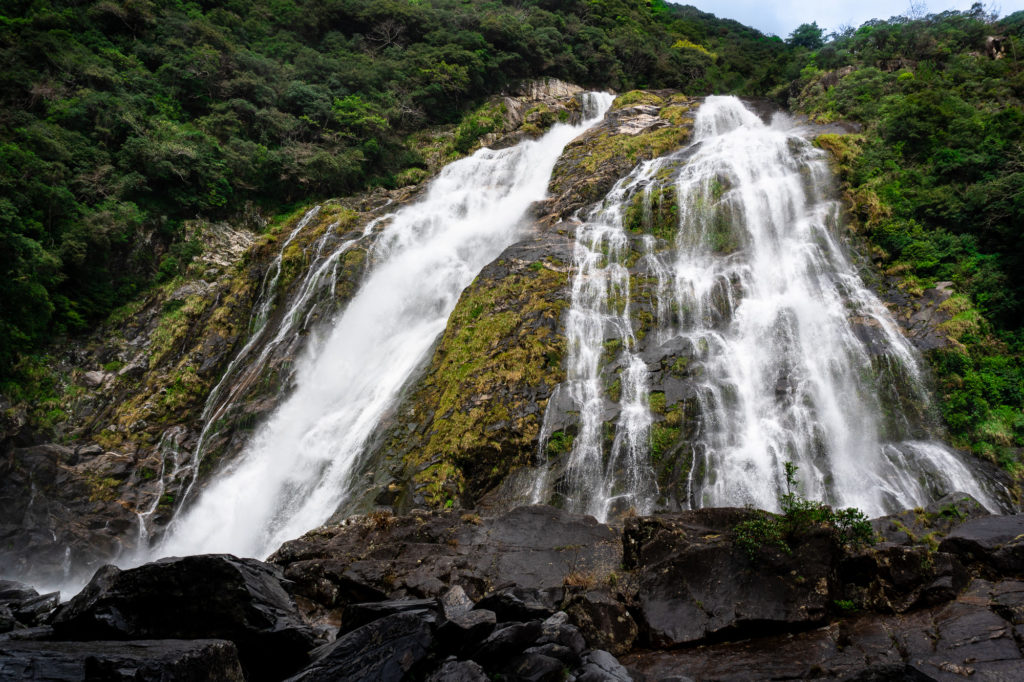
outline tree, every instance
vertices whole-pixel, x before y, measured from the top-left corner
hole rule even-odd
[[[797,47],[802,47],[813,50],[821,47],[824,43],[823,38],[823,29],[819,28],[815,22],[808,24],[802,24],[791,33],[787,42],[790,46]]]

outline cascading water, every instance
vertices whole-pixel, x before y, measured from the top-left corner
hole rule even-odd
[[[481,269],[521,235],[523,217],[531,203],[544,197],[551,172],[564,146],[603,115],[612,102],[609,94],[586,95],[585,120],[577,126],[556,125],[543,138],[498,151],[484,149],[443,169],[422,200],[397,211],[374,245],[375,266],[326,336],[312,342],[296,370],[294,392],[257,431],[245,451],[176,518],[152,554],[161,555],[216,551],[263,557],[283,542],[320,524],[330,516],[349,492],[349,477],[358,464],[366,440],[443,329],[461,293]]]
[[[995,509],[994,501],[956,453],[934,438],[928,428],[930,409],[917,358],[880,301],[864,285],[836,237],[838,203],[829,197],[830,173],[823,153],[781,122],[768,126],[734,97],[709,97],[696,115],[694,143],[687,149],[641,165],[616,185],[605,201],[591,209],[577,230],[576,269],[567,329],[569,356],[566,387],[580,418],[564,477],[553,486],[537,485],[534,502],[560,491],[571,508],[601,517],[630,506],[642,514],[659,505],[686,507],[746,505],[775,510],[784,487],[784,462],[796,463],[803,494],[836,505],[852,505],[874,516],[929,502],[947,492],[964,490]],[[684,454],[682,491],[671,504],[658,488],[658,461],[669,437]],[[657,413],[669,391],[650,387],[652,375],[679,374],[675,410]],[[631,310],[646,292],[651,302],[647,310]],[[694,424],[688,433],[679,427],[683,411]]]

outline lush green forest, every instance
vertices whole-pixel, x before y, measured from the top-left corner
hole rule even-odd
[[[7,0],[0,16],[0,376],[18,377],[19,359],[42,351],[54,337],[83,332],[147,288],[177,276],[198,250],[182,229],[187,218],[231,219],[254,205],[269,216],[296,203],[424,178],[426,162],[412,134],[432,125],[458,124],[456,142],[462,152],[489,128],[468,114],[487,96],[501,92],[523,77],[553,76],[598,89],[675,87],[695,96],[712,92],[770,96],[819,120],[850,119],[864,123],[863,136],[832,139],[860,231],[884,270],[914,293],[942,280],[953,280],[959,293],[947,305],[956,348],[934,354],[945,417],[960,445],[1012,467],[1024,442],[1024,331],[1024,247],[1018,237],[1024,218],[1024,12],[997,20],[977,5],[971,11],[875,21],[828,37],[815,25],[803,25],[785,40],[697,10],[654,0],[243,0],[187,2],[180,0]]]
[[[940,281],[953,281],[957,294],[943,305],[952,316],[944,328],[960,344],[930,355],[938,379],[942,412],[958,444],[1011,468],[1020,466],[1019,448],[1024,445],[1024,369],[1020,358],[1024,348],[1024,247],[1024,85],[1024,11],[997,21],[976,4],[970,11],[871,22],[825,41],[813,35],[805,65],[797,82],[781,85],[777,92],[791,97],[790,105],[820,120],[851,119],[866,124],[862,136],[830,139],[827,143],[842,157],[842,172],[860,229],[886,273],[901,277],[901,286],[913,294]]]
[[[349,193],[373,185],[396,186],[421,177],[424,159],[408,141],[409,133],[429,125],[456,122],[476,102],[525,77],[552,76],[598,88],[675,87],[704,93],[725,82],[730,89],[759,93],[777,81],[786,45],[738,24],[694,11],[675,13],[659,0],[525,0],[481,2],[454,0],[235,0],[228,2],[185,2],[181,0],[10,0],[0,14],[0,292],[0,374],[7,374],[20,353],[34,351],[56,334],[83,331],[156,280],[172,278],[197,249],[183,237],[182,220],[194,217],[228,218],[253,201],[270,214],[291,202]],[[487,132],[469,125],[465,135]]]

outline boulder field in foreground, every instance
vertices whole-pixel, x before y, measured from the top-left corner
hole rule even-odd
[[[313,531],[284,545],[267,563],[224,555],[171,558],[126,571],[104,566],[80,594],[51,613],[54,598],[10,582],[0,586],[0,680],[439,680],[687,680],[806,679],[887,680],[1019,679],[1024,663],[1024,516],[987,516],[974,501],[959,495],[921,509],[873,521],[880,543],[860,550],[840,546],[827,528],[813,528],[791,542],[792,554],[766,546],[752,553],[736,545],[733,527],[756,512],[743,509],[713,509],[628,519],[618,528],[547,506],[522,507],[491,518],[457,512],[374,513]]]

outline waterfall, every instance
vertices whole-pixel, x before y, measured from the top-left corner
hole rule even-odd
[[[462,291],[484,266],[521,237],[527,207],[544,197],[552,170],[565,145],[602,117],[612,102],[609,94],[586,95],[585,120],[577,126],[557,124],[541,138],[502,150],[484,149],[443,169],[419,202],[398,209],[373,246],[374,266],[352,299],[323,337],[312,341],[296,365],[294,391],[257,430],[243,452],[176,517],[152,555],[228,552],[249,556],[265,556],[282,543],[323,523],[349,494],[366,441],[442,331]],[[286,322],[298,316],[290,311],[283,316]]]
[[[734,97],[709,97],[696,114],[694,142],[687,149],[641,164],[617,184],[605,200],[584,213],[576,234],[575,273],[567,325],[569,348],[566,389],[580,416],[564,476],[539,498],[560,492],[569,507],[604,519],[617,511],[743,505],[775,510],[785,487],[783,462],[796,463],[802,492],[809,497],[879,515],[923,504],[951,491],[967,491],[992,509],[997,505],[957,454],[937,439],[919,360],[882,303],[865,287],[838,237],[839,204],[831,196],[831,173],[823,154],[780,119],[768,126]],[[679,494],[671,501],[659,486],[666,469],[656,460],[670,450],[676,452]]]

